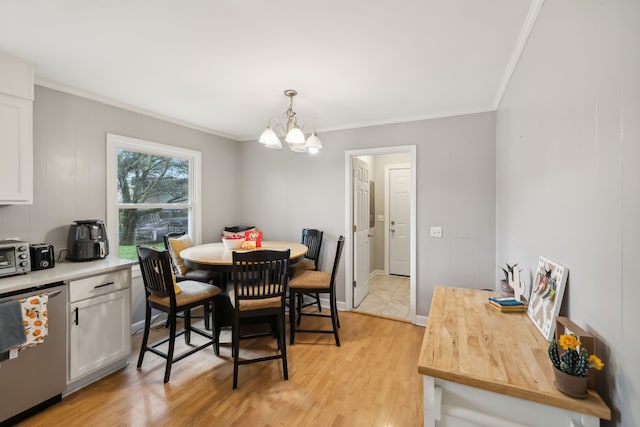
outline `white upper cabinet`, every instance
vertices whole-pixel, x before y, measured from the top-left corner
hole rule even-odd
[[[33,69],[31,64],[10,55],[0,52],[0,183],[0,205],[19,204],[33,204]]]

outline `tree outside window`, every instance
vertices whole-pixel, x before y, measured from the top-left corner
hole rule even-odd
[[[123,258],[137,258],[135,246],[140,245],[163,248],[163,236],[171,232],[189,232],[191,228],[193,202],[190,198],[193,172],[193,159],[187,158],[176,147],[173,154],[168,146],[162,146],[164,150],[153,150],[161,145],[153,143],[142,144],[136,139],[137,144],[124,144],[119,141],[113,141],[112,151],[115,158],[115,177],[109,178],[116,180],[114,201],[117,208],[117,217],[119,256]]]

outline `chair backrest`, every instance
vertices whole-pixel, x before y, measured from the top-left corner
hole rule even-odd
[[[282,297],[283,304],[288,282],[288,270],[290,250],[283,251],[261,250],[240,253],[236,251],[232,252],[233,265],[232,272],[236,302],[243,300],[252,300],[277,297]],[[237,302],[234,307],[240,307]]]
[[[323,236],[323,231],[315,229],[310,229],[304,228],[302,231],[301,243],[308,247],[308,250],[305,256],[305,258],[313,260],[315,265],[315,269],[318,270],[319,268],[319,259],[320,255]]]
[[[333,266],[330,286],[333,291],[335,285],[335,281],[337,274],[338,269],[340,260],[344,245],[344,236],[340,235],[338,239],[337,244],[336,253]]]
[[[147,294],[152,294],[159,297],[169,297],[175,304],[175,290],[173,284],[173,279],[171,259],[170,255],[168,251],[158,251],[154,249],[138,246],[137,249],[138,258],[144,284]]]

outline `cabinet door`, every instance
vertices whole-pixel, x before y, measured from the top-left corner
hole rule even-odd
[[[0,94],[0,184],[0,204],[31,204],[33,200],[33,170],[32,101],[11,96]]]
[[[131,348],[130,319],[130,288],[116,292],[70,304],[69,319],[69,355],[68,384],[86,375],[130,355]]]

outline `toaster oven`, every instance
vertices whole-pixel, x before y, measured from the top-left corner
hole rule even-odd
[[[30,253],[28,242],[12,240],[2,240],[0,243],[0,277],[5,276],[27,273],[31,270]]]

